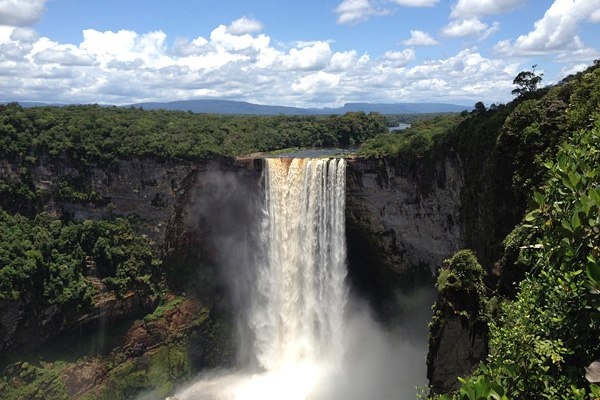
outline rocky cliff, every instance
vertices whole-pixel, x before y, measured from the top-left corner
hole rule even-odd
[[[123,216],[133,221],[139,233],[150,238],[158,254],[165,260],[164,271],[176,281],[178,275],[184,275],[183,270],[177,270],[182,262],[194,263],[200,256],[183,259],[180,255],[200,253],[205,259],[213,256],[207,253],[209,232],[194,215],[198,200],[191,196],[202,196],[202,190],[211,191],[202,178],[214,170],[244,173],[245,167],[230,162],[218,161],[196,164],[184,161],[152,158],[132,158],[113,161],[108,165],[87,165],[65,157],[39,159],[34,168],[30,167],[25,171],[22,166],[8,160],[0,160],[0,181],[7,185],[18,185],[25,180],[35,190],[36,198],[30,201],[17,197],[2,196],[3,208],[12,212],[47,213],[57,217],[81,221]],[[95,293],[92,308],[79,311],[65,310],[56,305],[41,306],[38,300],[30,296],[0,302],[0,349],[14,349],[35,348],[51,337],[66,331],[76,331],[86,326],[104,325],[141,316],[155,307],[155,301],[146,293],[133,291],[121,297],[107,291],[101,281],[93,276],[93,260],[89,260],[89,278]],[[203,292],[203,302],[216,294]],[[211,290],[219,284],[213,282]]]
[[[395,297],[394,292],[401,288],[406,290],[431,281],[441,261],[462,247],[463,242],[460,213],[460,198],[464,180],[460,159],[453,153],[433,161],[424,159],[409,161],[394,158],[372,159],[356,159],[349,162],[347,185],[347,228],[350,275],[358,290],[365,292],[376,306],[386,315],[385,309]]]

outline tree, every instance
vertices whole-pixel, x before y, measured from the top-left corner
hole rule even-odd
[[[522,97],[528,93],[535,91],[542,80],[543,74],[536,75],[535,70],[537,66],[535,63],[532,67],[532,71],[522,71],[513,79],[513,84],[519,86],[515,89],[511,91],[512,94],[517,96]]]
[[[486,107],[484,103],[480,101],[476,103],[475,103],[473,112],[477,114],[480,114],[485,113],[486,109]]]

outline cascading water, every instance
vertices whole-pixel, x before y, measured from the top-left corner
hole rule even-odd
[[[265,159],[265,199],[261,227],[260,252],[249,300],[249,311],[246,317],[253,339],[252,355],[259,372],[247,374],[233,374],[199,382],[177,395],[179,400],[306,400],[319,397],[316,393],[325,378],[337,375],[343,355],[344,309],[347,302],[345,230],[345,159]]]
[[[345,163],[343,159],[268,159],[265,179],[266,209],[262,242],[265,246],[266,262],[259,267],[250,321],[256,338],[255,353],[259,365],[269,371],[290,367],[305,362],[320,362],[333,359],[341,353],[337,345],[341,343],[344,305],[346,301],[346,289],[344,281],[346,274],[346,257],[344,220],[345,192]]]

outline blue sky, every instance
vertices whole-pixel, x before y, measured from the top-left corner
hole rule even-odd
[[[0,101],[35,101],[71,103],[127,104],[145,101],[168,101],[203,98],[232,99],[264,104],[311,107],[339,106],[348,102],[445,102],[469,105],[482,100],[486,105],[510,101],[514,75],[536,64],[538,73],[543,73],[543,84],[554,84],[570,73],[582,70],[600,56],[600,0],[210,0],[204,1],[182,0],[0,0]]]

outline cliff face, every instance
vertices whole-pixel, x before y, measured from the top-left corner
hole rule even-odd
[[[407,163],[399,159],[356,159],[350,162],[347,186],[347,227],[350,276],[358,289],[369,296],[375,306],[385,307],[394,296],[394,291],[399,288],[408,289],[425,281],[431,281],[437,267],[442,261],[463,245],[462,229],[460,223],[460,195],[464,182],[460,159],[455,154],[450,154],[433,162],[422,159]]]
[[[109,165],[84,165],[65,157],[39,160],[35,168],[29,167],[27,178],[38,194],[38,199],[28,205],[17,198],[2,198],[4,209],[19,213],[25,210],[43,211],[56,216],[82,220],[94,220],[115,216],[124,216],[134,220],[140,233],[151,239],[156,250],[168,261],[169,256],[186,253],[203,253],[207,242],[208,228],[203,229],[194,214],[195,203],[191,195],[197,196],[203,189],[201,177],[213,170],[239,171],[246,168],[223,161],[201,164],[171,160],[133,158],[114,161]],[[100,280],[90,276],[90,280],[96,291],[93,308],[81,311],[65,310],[56,305],[40,306],[39,300],[30,296],[11,301],[0,301],[0,349],[5,350],[11,349],[36,348],[56,334],[98,324],[104,325],[141,316],[152,309],[155,303],[146,293],[132,291],[119,298],[108,292]],[[23,181],[22,167],[7,160],[0,160],[0,181],[10,185]],[[171,273],[176,276],[178,271],[171,269]],[[87,194],[83,201],[80,193]],[[170,269],[167,261],[165,268]]]
[[[462,234],[459,215],[461,190],[464,183],[460,161],[457,157],[450,156],[425,166],[424,161],[415,165],[407,165],[398,159],[366,160],[359,159],[352,163],[351,174],[348,180],[348,210],[349,224],[369,226],[372,232],[382,236],[382,245],[389,250],[389,262],[399,272],[411,265],[427,265],[434,273],[434,268],[462,245]]]

